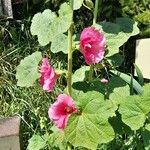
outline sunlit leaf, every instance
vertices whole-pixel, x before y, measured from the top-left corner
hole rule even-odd
[[[65,34],[61,34],[57,36],[52,40],[51,49],[51,50],[53,53],[57,53],[61,51],[66,54],[68,53],[67,50],[68,49],[67,46],[68,40],[66,35]]]
[[[79,109],[81,112],[81,114],[74,114],[74,115],[70,117],[68,124],[65,130],[65,136],[69,142],[75,146],[82,146],[91,149],[96,149],[97,145],[100,143],[106,143],[110,141],[114,138],[114,132],[111,126],[108,122],[109,117],[114,115],[114,111],[118,108],[113,105],[104,101],[104,96],[97,92],[87,92],[86,94],[82,93],[76,97],[74,99],[78,105]]]
[[[102,30],[102,33],[103,31],[106,38],[108,48],[109,52],[107,55],[108,56],[115,55],[113,54],[118,53],[119,49],[119,47],[123,45],[126,41],[127,42],[130,37],[138,34],[139,32],[139,28],[138,30],[137,23],[133,20],[132,19],[125,17],[121,17],[123,18],[118,18],[116,19],[116,23],[108,22],[105,21],[99,24],[95,25],[98,29]]]
[[[45,148],[46,146],[46,139],[45,141],[44,136],[37,135],[33,135],[31,139],[29,141],[29,146],[28,144],[27,150],[40,150]]]
[[[67,3],[64,3],[60,6],[59,15],[58,17],[55,13],[48,9],[44,10],[42,13],[38,13],[34,15],[33,20],[32,18],[31,31],[32,35],[37,35],[39,43],[43,46],[47,45],[50,42],[60,34],[61,34],[67,31],[69,28],[72,22],[72,11],[70,7]]]
[[[90,68],[89,66],[82,66],[80,69],[76,70],[72,77],[72,82],[74,83],[75,82],[84,81],[86,79],[89,72]]]
[[[83,4],[83,0],[74,0],[73,9],[75,10],[79,9],[82,5]]]
[[[18,80],[17,83],[18,86],[25,87],[33,86],[34,82],[40,77],[40,74],[38,70],[38,65],[42,58],[41,52],[37,52],[33,53],[33,54],[26,57],[22,60],[21,61],[18,67],[17,66],[16,79]]]

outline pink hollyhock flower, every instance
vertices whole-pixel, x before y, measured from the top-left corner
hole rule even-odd
[[[104,78],[100,80],[101,83],[106,84],[109,82],[107,79]]]
[[[106,41],[104,36],[101,32],[97,30],[93,27],[87,27],[89,28],[85,28],[82,32],[80,38],[80,46],[81,52],[83,55],[87,64],[89,65],[93,64],[98,63],[102,60],[104,56],[105,50]]]
[[[50,106],[52,107],[49,108],[48,115],[49,113],[49,117],[54,123],[58,128],[63,130],[66,127],[69,116],[73,113],[78,111],[77,110],[74,103],[73,99],[69,96],[68,96],[65,94],[60,94],[57,98],[56,102]]]
[[[53,88],[57,79],[57,76],[55,72],[53,67],[49,64],[48,58],[43,58],[42,61],[42,65],[40,67],[40,71],[41,75],[40,79],[40,83],[43,89],[44,90],[48,92],[52,91]]]

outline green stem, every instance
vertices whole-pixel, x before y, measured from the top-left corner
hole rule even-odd
[[[99,1],[101,0],[96,0],[95,2],[94,15],[93,21],[93,25],[96,24],[97,20],[98,9]]]
[[[90,65],[89,76],[89,81],[92,81],[94,69],[94,65]]]
[[[67,84],[67,89],[68,95],[70,95],[71,97],[72,93],[72,59],[73,45],[72,47],[73,39],[72,38],[73,34],[72,27],[72,23],[68,31],[68,69]],[[74,0],[70,0],[69,3],[70,1],[70,6],[73,12],[73,6]],[[67,146],[67,150],[71,150],[72,149],[70,143],[68,143]],[[73,23],[73,18],[72,21]]]
[[[72,91],[72,87],[71,89],[72,85],[72,41],[73,43],[72,36],[73,36],[72,29],[72,25],[71,25],[68,31],[68,70],[67,85],[67,89],[68,95],[70,95],[71,97]],[[73,12],[73,4],[74,0],[70,0],[70,6]]]
[[[93,25],[95,25],[97,21],[98,8],[99,2],[101,0],[96,0],[95,2],[95,6],[93,14],[94,18],[93,16]],[[90,66],[89,77],[89,81],[92,81],[94,70],[94,65],[92,65]]]

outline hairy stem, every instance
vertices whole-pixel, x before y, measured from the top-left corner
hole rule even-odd
[[[67,91],[70,96],[71,96],[72,91],[72,87],[71,89],[72,85],[72,41],[73,43],[72,38],[73,34],[72,29],[72,25],[71,25],[68,31],[68,70],[67,85]],[[73,1],[75,0],[70,0],[70,6],[73,12]]]
[[[94,14],[93,21],[93,25],[96,24],[97,20],[98,9],[99,1],[101,0],[96,0],[95,3],[94,13],[93,16]]]
[[[93,16],[93,25],[95,25],[97,20],[98,7],[99,3],[100,0],[96,0],[95,2],[95,6],[93,14],[94,18]],[[89,77],[89,81],[92,81],[94,70],[94,65],[90,65]]]
[[[94,65],[90,65],[89,76],[89,81],[92,81],[94,70]]]
[[[72,38],[73,34],[72,27],[72,23],[68,31],[68,69],[67,84],[67,91],[68,95],[70,95],[71,97],[72,91],[72,54],[73,48],[72,47],[73,39]],[[74,0],[70,0],[69,3],[70,1],[70,6],[73,12],[73,6]],[[71,149],[71,144],[69,143],[67,143],[67,150],[71,150],[72,148]],[[73,19],[72,17],[72,21],[73,23]]]

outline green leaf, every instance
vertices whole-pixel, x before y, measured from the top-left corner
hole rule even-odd
[[[69,28],[72,23],[73,12],[72,12],[71,8],[67,3],[63,3],[60,7],[59,13],[59,17],[56,18],[51,25],[51,27],[50,27],[52,32],[52,36],[53,38],[62,33],[65,33]]]
[[[96,28],[97,28],[103,31],[104,32],[104,36],[105,36],[109,52],[107,55],[108,56],[115,55],[113,54],[118,53],[119,49],[119,47],[123,45],[127,40],[123,32],[121,32],[120,26],[117,24],[109,22],[103,22],[98,25],[97,23]]]
[[[124,123],[131,127],[132,130],[137,130],[144,125],[145,120],[147,116],[146,116],[150,110],[150,93],[149,95],[137,96],[132,96],[126,97],[120,105],[119,110],[120,114],[122,115],[122,119]]]
[[[122,18],[118,18],[116,19],[116,23],[108,22],[103,22],[99,24],[94,25],[97,26],[95,27],[103,31],[106,38],[108,48],[109,52],[107,56],[109,56],[113,55],[119,51],[119,47],[123,45],[130,37],[138,34],[139,32],[139,30],[137,26],[137,23],[132,20],[132,19],[126,17]]]
[[[48,141],[49,145],[51,145],[51,147],[57,147],[61,149],[66,149],[66,146],[67,142],[65,141],[64,132],[61,130],[60,130],[54,126],[50,129],[54,132],[50,134]]]
[[[144,80],[143,75],[141,71],[137,65],[135,63],[134,66],[135,67],[136,73],[138,77],[139,82],[141,85],[142,87],[144,84]]]
[[[34,53],[33,54],[26,57],[22,60],[21,61],[18,67],[17,66],[16,78],[18,81],[17,80],[17,85],[23,87],[28,87],[33,86],[34,82],[40,77],[40,75],[38,71],[38,65],[42,58],[41,52],[38,52],[38,51]]]
[[[93,4],[92,0],[85,0],[86,7],[88,7],[88,9],[93,9],[94,7],[94,2]]]
[[[36,35],[38,36],[38,40],[41,45],[44,46],[48,44],[52,39],[53,37],[51,29],[50,30],[52,22],[54,21],[56,17],[55,13],[48,9],[47,9],[42,12],[44,13],[39,13],[35,14],[32,20],[31,29],[31,33],[32,35]]]
[[[116,19],[116,23],[120,25],[121,31],[123,31],[129,39],[130,36],[134,36],[138,34],[139,34],[139,28],[137,26],[137,22],[136,22],[133,20],[127,17],[123,17],[121,18],[122,17]]]
[[[117,111],[117,115],[109,119],[109,121],[113,128],[116,134],[122,135],[125,134],[131,134],[133,132],[130,127],[126,125],[126,124],[122,122],[121,117],[121,116]]]
[[[113,34],[118,34],[121,30],[119,25],[111,22],[107,22],[105,21],[101,23],[96,25],[96,27],[101,29],[104,33],[105,35],[106,33]]]
[[[83,1],[84,0],[74,0],[73,9],[75,10],[80,9],[81,5],[82,7]]]
[[[113,66],[116,67],[120,66],[123,62],[124,61],[124,57],[118,53],[116,54],[115,54],[109,57],[107,57],[108,62]]]
[[[84,81],[85,82],[74,82],[72,86],[73,88],[77,90],[82,91],[85,93],[89,91],[96,91],[102,93],[104,96],[105,92],[105,85],[103,84],[99,81],[93,81],[89,83]]]
[[[89,66],[82,66],[80,69],[76,70],[72,77],[72,82],[74,83],[75,82],[84,81],[86,79],[89,72],[90,68]]]
[[[117,105],[121,104],[124,99],[128,96],[130,96],[130,89],[128,85],[121,87],[117,87],[112,91],[114,92],[110,94],[109,99],[110,99]]]
[[[44,46],[46,45],[59,35],[67,31],[69,28],[72,22],[72,11],[70,7],[67,3],[65,3],[60,6],[59,15],[59,17],[57,17],[55,13],[48,9],[44,10],[43,13],[39,13],[35,14],[32,20],[31,29],[31,31],[32,35],[36,35],[38,36],[38,40],[41,45]]]
[[[67,46],[68,40],[66,35],[65,34],[61,34],[57,36],[52,40],[51,49],[51,50],[53,53],[57,53],[61,51],[66,54],[68,53],[67,48],[68,50]]]
[[[79,109],[82,113],[80,115],[76,114],[72,115],[69,119],[68,124],[65,130],[65,136],[69,142],[75,146],[82,146],[91,149],[96,149],[97,145],[100,143],[106,143],[110,141],[114,138],[114,132],[112,128],[108,122],[108,117],[113,116],[116,109],[114,106],[110,107],[110,102],[106,103],[103,99],[104,99],[103,95],[97,92],[87,92],[86,94],[82,93],[78,95],[78,97],[73,98],[76,102],[78,105]]]
[[[33,135],[31,139],[29,140],[29,144],[27,148],[27,150],[40,150],[45,148],[46,144],[46,140],[45,140],[43,135],[42,137],[39,135]]]
[[[85,93],[89,91],[96,91],[102,93],[104,95],[105,95],[107,90],[107,96],[109,99],[109,96],[115,89],[120,87],[121,88],[128,85],[127,84],[127,83],[119,77],[115,76],[113,77],[111,77],[109,82],[106,87],[105,84],[101,83],[100,80],[95,80],[89,83],[87,82],[77,82],[73,84],[73,88],[77,90],[82,91]],[[129,88],[130,87],[126,88],[129,89]],[[128,95],[128,92],[127,93]]]
[[[128,75],[124,73],[122,73],[118,71],[110,71],[121,78],[130,85],[131,83],[131,76]],[[143,94],[143,89],[139,83],[134,79],[132,81],[133,87],[136,91],[138,94]]]
[[[149,93],[150,89],[150,83],[148,83],[144,85],[144,96],[149,97],[150,95],[150,91]]]
[[[144,146],[145,150],[150,150],[150,124],[145,125],[147,126],[142,130],[142,135],[144,143],[144,144],[145,148]]]

